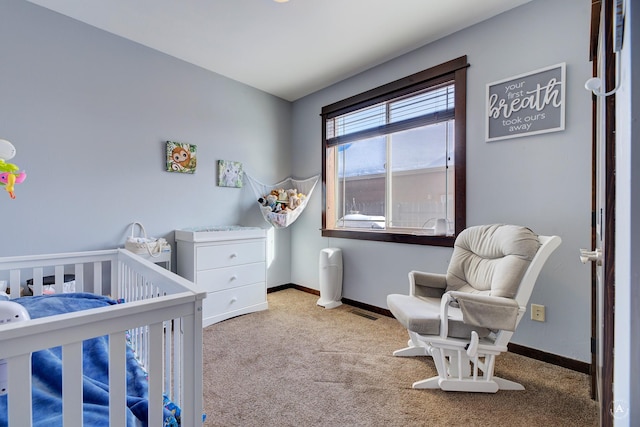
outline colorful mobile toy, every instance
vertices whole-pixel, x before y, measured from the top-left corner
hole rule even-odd
[[[9,194],[12,199],[15,199],[14,186],[22,182],[26,179],[26,175],[25,171],[17,172],[20,168],[16,165],[5,161],[14,158],[17,149],[8,141],[0,138],[0,185],[2,185]]]

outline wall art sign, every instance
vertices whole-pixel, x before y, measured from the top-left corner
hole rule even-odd
[[[242,188],[243,178],[243,166],[241,162],[232,161],[226,160],[218,160],[218,186],[229,187]]]
[[[487,84],[486,91],[487,110],[486,141],[492,141],[564,130],[565,124],[565,93],[566,79],[565,62],[534,71]]]
[[[191,173],[191,174],[195,173],[197,162],[196,158],[197,146],[192,144],[168,141],[166,143],[166,171],[172,172]]]

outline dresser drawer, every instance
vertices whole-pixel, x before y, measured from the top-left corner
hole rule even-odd
[[[265,262],[258,262],[258,263],[246,264],[235,266],[199,271],[196,274],[196,283],[208,292],[218,291],[220,290],[242,286],[258,282],[266,282]]]
[[[222,267],[259,262],[265,260],[265,249],[264,240],[255,242],[240,243],[213,245],[198,247],[196,251],[196,267],[198,271]]]
[[[205,319],[210,318],[217,317],[224,313],[232,312],[241,310],[247,307],[265,303],[266,299],[266,291],[264,283],[257,283],[231,289],[215,292],[208,293],[206,298],[203,301],[203,314]]]

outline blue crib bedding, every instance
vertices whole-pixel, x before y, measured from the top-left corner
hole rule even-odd
[[[32,384],[33,426],[62,426],[62,351],[60,346],[32,353]],[[108,386],[108,337],[104,336],[84,341],[83,346],[83,418],[85,426],[108,426],[109,401]],[[28,311],[32,319],[71,312],[112,305],[117,303],[109,298],[87,293],[69,293],[53,295],[17,298],[12,301],[22,304]],[[127,345],[126,361],[127,367],[127,426],[147,425],[148,397],[147,374],[140,365],[131,347]],[[164,410],[164,426],[177,426],[178,422],[167,406],[175,410],[175,406],[169,401]],[[0,396],[0,427],[8,426],[7,413],[7,396]]]

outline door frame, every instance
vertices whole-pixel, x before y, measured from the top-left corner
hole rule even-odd
[[[603,353],[601,380],[602,393],[599,400],[600,426],[614,426],[611,411],[613,399],[614,329],[615,280],[615,202],[616,198],[615,159],[615,95],[611,95],[603,99],[605,114],[604,129],[605,159],[605,223],[603,261],[603,296],[600,302],[597,297],[595,263],[592,267],[592,323],[592,343],[591,390],[592,398],[597,398],[597,363],[595,342],[597,334],[596,316],[599,304],[603,304],[603,324],[601,342]],[[603,49],[604,59],[606,66],[603,78],[605,92],[616,86],[616,63],[613,48],[613,18],[614,10],[609,0],[609,8],[602,0],[592,0],[590,46],[590,59],[593,64],[593,75],[596,76],[599,68],[598,59],[598,50]],[[600,100],[593,94],[592,115],[592,150],[593,154],[592,169],[592,248],[596,247],[596,194],[597,177],[596,172],[597,104]],[[599,46],[602,14],[604,21],[602,26],[604,46]]]

